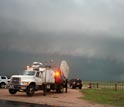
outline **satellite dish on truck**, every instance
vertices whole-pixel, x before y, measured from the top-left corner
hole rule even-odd
[[[60,68],[60,69],[66,79],[68,78],[69,71],[69,67],[66,61],[65,60],[61,61]]]

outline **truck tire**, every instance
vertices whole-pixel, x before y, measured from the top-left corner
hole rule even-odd
[[[0,88],[5,88],[6,84],[3,82],[1,83],[0,84]]]
[[[58,93],[63,93],[64,92],[64,88],[63,85],[58,85],[56,91]]]
[[[33,85],[29,85],[26,90],[27,97],[28,96],[33,96],[35,92],[35,86]]]
[[[62,84],[60,87],[60,93],[63,93],[64,92],[64,88]]]
[[[9,89],[9,93],[12,94],[16,94],[17,90],[13,89]]]

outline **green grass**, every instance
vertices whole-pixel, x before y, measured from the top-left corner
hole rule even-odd
[[[81,91],[83,92],[82,93],[86,96],[82,97],[83,99],[98,103],[103,104],[108,104],[118,106],[123,106],[124,107],[124,91],[113,91],[98,89],[85,89]]]

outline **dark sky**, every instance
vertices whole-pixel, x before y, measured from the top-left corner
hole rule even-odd
[[[26,63],[30,63],[35,60],[46,60],[53,59],[58,60],[64,59],[68,61],[70,66],[70,77],[78,76],[83,79],[92,80],[124,80],[124,44],[124,8],[124,0],[0,0],[0,59],[1,67],[0,65],[1,74],[8,73],[13,74],[17,71],[14,70],[22,69]]]

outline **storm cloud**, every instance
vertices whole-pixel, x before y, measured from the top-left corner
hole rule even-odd
[[[71,64],[75,66],[72,70],[75,76],[74,70],[81,70],[83,69],[88,72],[83,72],[85,75],[94,74],[94,77],[91,76],[90,78],[95,78],[95,74],[101,75],[105,74],[107,76],[108,74],[110,75],[113,73],[113,77],[108,77],[117,80],[123,80],[123,75],[124,68],[122,67],[124,62],[124,35],[123,37],[124,31],[124,1],[122,0],[51,0],[20,0],[1,0],[0,3],[0,52],[18,52],[28,54],[39,55],[43,54],[52,55],[68,56]],[[0,55],[4,57],[3,61],[7,60],[5,55]],[[71,63],[71,57],[73,62],[74,60],[76,63]],[[86,67],[81,67],[83,63]],[[4,66],[0,68],[4,70]],[[81,72],[76,75],[79,76]],[[85,60],[82,62],[83,58]],[[92,71],[92,66],[94,66]],[[119,74],[115,76],[114,74]],[[101,63],[99,66],[99,62]]]

